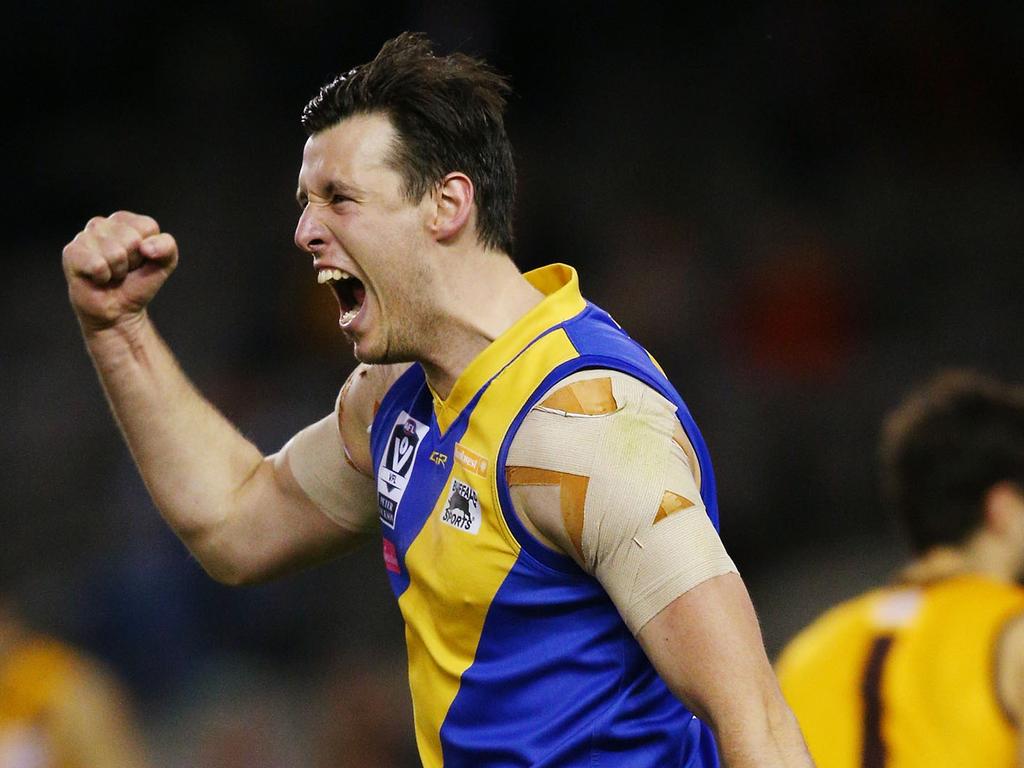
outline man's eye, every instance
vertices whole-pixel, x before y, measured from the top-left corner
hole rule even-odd
[[[334,195],[331,200],[332,204],[339,204],[350,200],[351,199],[343,195]]]

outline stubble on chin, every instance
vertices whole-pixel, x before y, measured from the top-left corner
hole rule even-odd
[[[351,338],[354,357],[361,363],[375,365],[412,362],[418,359],[410,354],[403,352],[401,344],[396,345],[391,338],[384,339],[382,344],[369,345],[365,344],[361,346],[357,339]]]

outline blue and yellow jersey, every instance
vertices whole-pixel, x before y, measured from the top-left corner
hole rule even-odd
[[[800,633],[783,652],[777,666],[781,687],[801,726],[809,748],[819,768],[1010,768],[1018,765],[1016,728],[1002,709],[996,692],[995,665],[1000,636],[1008,621],[1024,612],[1024,589],[977,575],[962,575],[919,587],[895,587],[875,590],[837,606]]]
[[[557,264],[525,275],[547,297],[472,361],[444,401],[433,395],[419,366],[410,367],[387,392],[374,419],[371,434],[385,562],[405,623],[417,742],[425,768],[469,766],[613,766],[617,768],[718,765],[710,729],[690,714],[665,686],[597,580],[583,572],[573,560],[544,546],[526,530],[513,510],[505,474],[505,458],[518,425],[548,389],[573,372],[588,368],[616,369],[641,380],[672,401],[700,462],[703,502],[717,528],[715,485],[707,449],[685,405],[646,351],[628,337],[606,313],[582,299],[574,270]]]

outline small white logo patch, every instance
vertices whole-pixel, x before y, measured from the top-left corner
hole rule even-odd
[[[482,516],[477,492],[469,485],[453,477],[447,500],[441,514],[441,521],[446,524],[459,530],[476,535],[479,531]]]
[[[398,506],[407,486],[419,447],[429,430],[427,426],[402,411],[396,420],[377,471],[379,517],[382,523],[394,530]]]

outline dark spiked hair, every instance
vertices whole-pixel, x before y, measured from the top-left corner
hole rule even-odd
[[[481,60],[459,53],[435,57],[430,40],[420,33],[405,32],[385,43],[375,58],[340,75],[323,87],[302,111],[302,124],[311,136],[329,128],[351,115],[378,113],[389,117],[400,141],[390,157],[391,166],[403,176],[405,196],[414,203],[452,171],[464,172],[474,183],[478,237],[484,246],[511,253],[513,242],[512,221],[515,198],[515,170],[511,146],[506,134],[503,117],[509,86],[507,80]]]
[[[881,446],[882,478],[889,501],[894,507],[916,553],[920,554],[937,545],[960,545],[983,524],[986,492],[1004,480],[1018,484],[1024,494],[1024,390],[968,371],[946,371],[912,394],[886,418]]]

